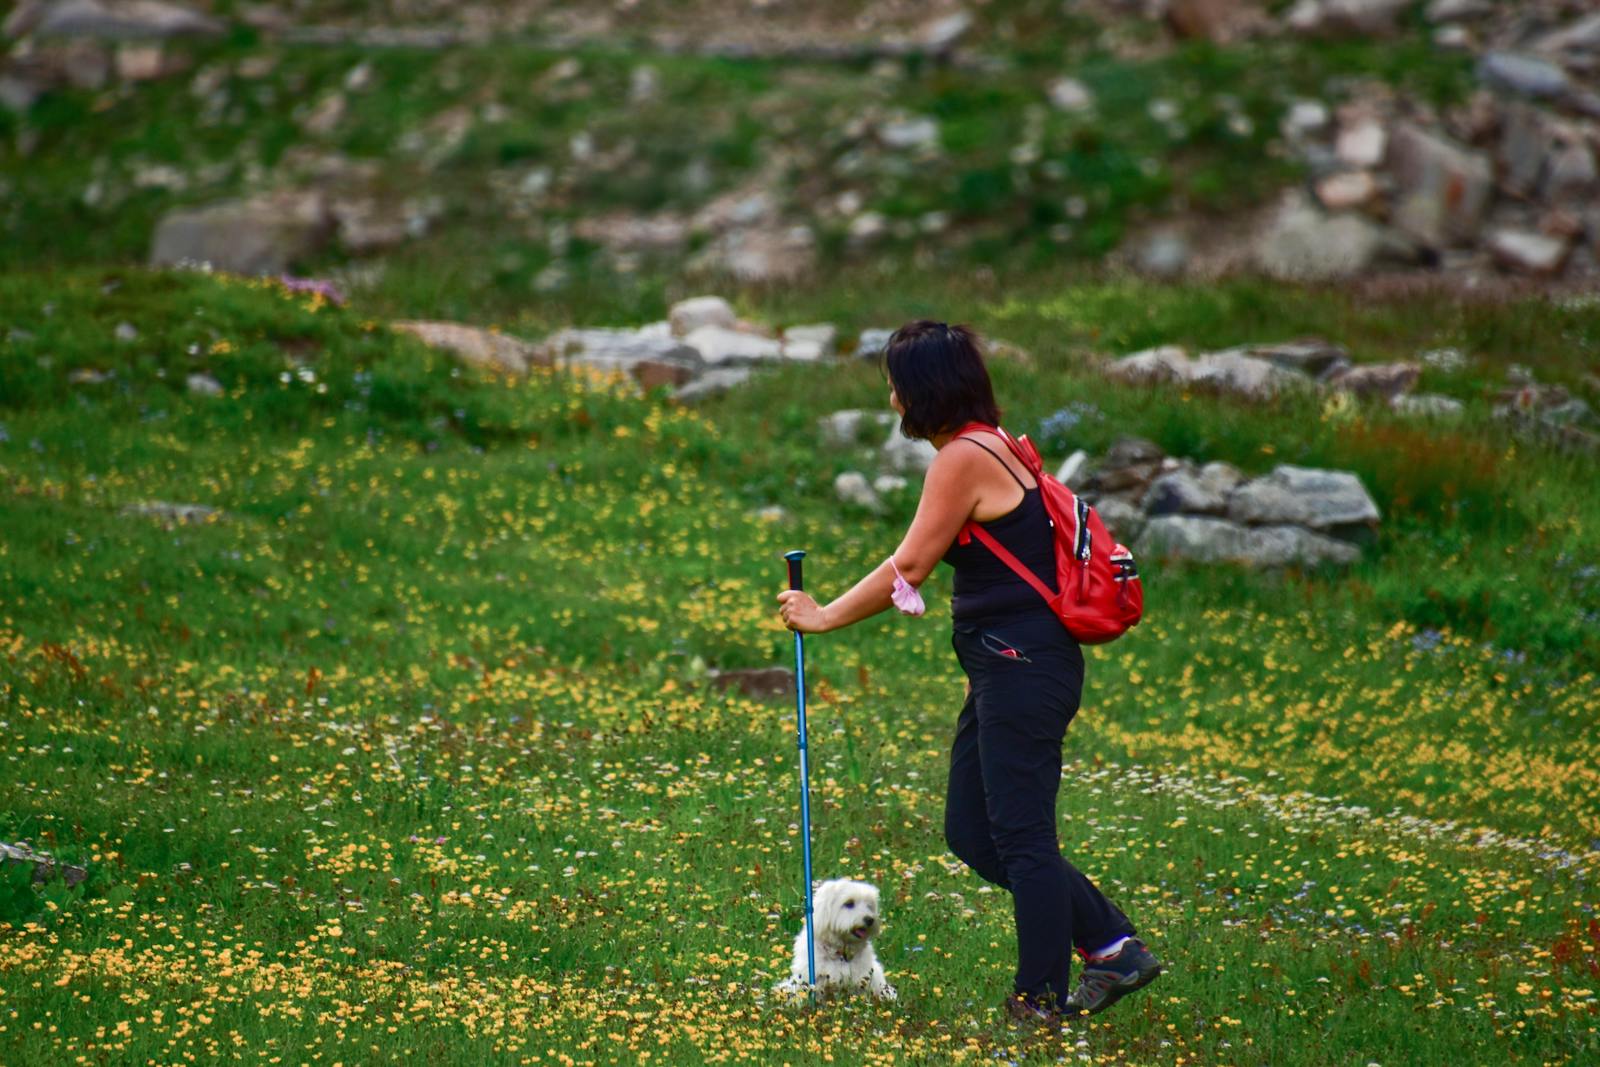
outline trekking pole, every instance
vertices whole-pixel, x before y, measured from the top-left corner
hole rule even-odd
[[[805,927],[807,942],[808,986],[812,1005],[816,1004],[812,872],[810,833],[806,706],[806,690],[804,670],[804,648],[802,635],[798,630],[794,632],[796,677],[798,751],[801,786],[801,813],[804,867]],[[794,550],[786,553],[784,557],[787,562],[789,586],[791,590],[802,590],[802,561],[805,555],[804,550]]]

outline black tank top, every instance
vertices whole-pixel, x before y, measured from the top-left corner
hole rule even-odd
[[[1035,611],[1049,613],[1049,608],[1039,593],[976,538],[961,546],[958,538],[941,558],[953,568],[952,617],[957,619]],[[972,438],[960,438],[983,448],[999,461],[1025,491],[1020,505],[998,518],[979,523],[1051,590],[1056,591],[1054,533],[1038,486],[1029,488],[993,450]]]

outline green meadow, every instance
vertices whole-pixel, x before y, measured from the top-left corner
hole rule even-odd
[[[870,467],[875,440],[840,449],[818,443],[817,416],[887,402],[877,367],[851,359],[763,371],[743,389],[692,409],[605,376],[540,370],[518,381],[470,370],[387,327],[396,293],[343,307],[263,281],[119,267],[0,273],[0,841],[24,840],[90,872],[76,888],[5,866],[0,891],[0,1061],[8,1063],[953,1063],[1252,1064],[1585,1063],[1600,1057],[1600,741],[1600,501],[1595,460],[1514,435],[1488,412],[1508,362],[1576,388],[1600,341],[1600,308],[1590,302],[1381,301],[1243,282],[1159,289],[1118,281],[850,270],[801,289],[724,289],[746,316],[774,324],[828,320],[851,332],[927,313],[969,322],[1032,353],[992,367],[1008,426],[1035,435],[1049,462],[1138,433],[1172,452],[1264,472],[1280,461],[1356,470],[1384,510],[1380,535],[1351,570],[1264,573],[1143,561],[1148,617],[1128,638],[1090,653],[1085,704],[1069,734],[1059,810],[1062,847],[1131,914],[1169,969],[1150,990],[1060,1035],[1013,1028],[1000,1009],[1014,962],[1010,901],[958,865],[940,837],[946,754],[963,683],[948,642],[948,571],[929,579],[927,617],[886,616],[807,642],[816,874],[871,879],[885,897],[879,953],[901,1000],[786,1008],[772,994],[802,914],[794,706],[712,686],[710,670],[790,664],[792,642],[773,611],[787,548],[806,548],[808,587],[836,594],[894,548],[915,504],[915,484],[879,515],[845,509],[832,495],[836,473]],[[1465,367],[1427,371],[1421,387],[1467,403],[1459,423],[1418,423],[1369,407],[1302,398],[1270,404],[1106,383],[1092,359],[1168,340],[1200,348],[1312,333],[1339,337],[1361,361],[1459,347]],[[603,322],[658,318],[678,291],[622,297]],[[532,337],[562,320],[552,298],[500,323]],[[206,505],[216,513],[188,523],[127,510],[154,501]],[[185,390],[199,370],[221,383],[221,396]]]

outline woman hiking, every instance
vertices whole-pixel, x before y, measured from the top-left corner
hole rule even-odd
[[[779,593],[780,613],[788,628],[809,634],[841,629],[893,606],[915,615],[923,608],[916,588],[942,559],[953,567],[952,644],[969,683],[952,744],[944,832],[951,851],[980,876],[1012,893],[1018,952],[1014,989],[1005,1006],[1013,1018],[1053,1024],[1070,1017],[1098,1012],[1157,978],[1161,968],[1124,914],[1061,854],[1055,827],[1055,801],[1061,776],[1063,735],[1079,706],[1084,674],[1082,649],[1038,592],[976,538],[957,544],[957,535],[969,520],[978,524],[1054,590],[1054,534],[1036,481],[998,433],[1000,415],[975,332],[968,327],[918,319],[895,331],[884,350],[890,402],[907,437],[926,439],[938,450],[926,474],[916,515],[894,555],[825,607],[800,590]],[[1067,991],[1072,950],[1084,959],[1077,987]]]

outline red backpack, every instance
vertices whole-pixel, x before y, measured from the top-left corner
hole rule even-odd
[[[957,438],[979,430],[996,433],[1035,478],[1054,531],[1057,593],[1053,591],[978,523],[969,520],[958,533],[958,543],[966,545],[974,536],[1043,597],[1071,635],[1084,645],[1111,642],[1142,619],[1143,590],[1131,552],[1112,539],[1096,511],[1043,469],[1040,455],[1026,435],[1016,439],[999,427],[970,422],[955,433]]]

